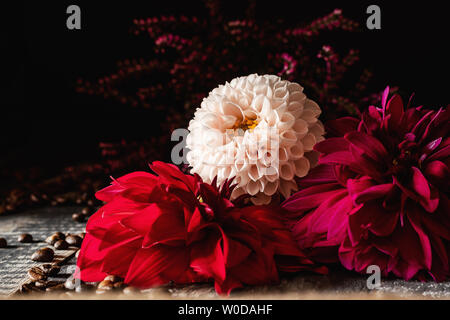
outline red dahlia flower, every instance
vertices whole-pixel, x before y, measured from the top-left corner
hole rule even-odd
[[[107,275],[116,275],[124,278],[126,283],[139,288],[147,288],[172,282],[180,284],[214,280],[217,293],[229,293],[232,289],[246,285],[272,284],[278,282],[278,271],[295,271],[307,268],[312,264],[299,250],[289,231],[280,220],[281,207],[259,206],[238,207],[239,198],[234,203],[229,200],[233,188],[228,181],[221,189],[203,182],[199,176],[186,175],[175,166],[155,161],[151,167],[159,176],[144,172],[131,173],[113,181],[112,185],[98,192],[97,198],[107,203],[88,220],[87,233],[81,249],[77,264],[80,269],[78,277],[85,281],[100,281]]]
[[[424,280],[429,276],[438,282],[449,277],[450,237],[449,170],[450,158],[450,147],[449,128],[450,111],[448,107],[437,111],[427,110],[421,107],[404,109],[401,98],[395,94],[387,104],[388,87],[382,98],[382,108],[371,107],[358,119],[346,117],[330,122],[327,131],[335,136],[317,144],[314,148],[321,153],[318,166],[306,177],[300,180],[302,190],[283,203],[283,207],[292,212],[292,231],[300,246],[314,260],[324,262],[340,261],[347,269],[365,272],[368,265],[379,265],[384,275],[391,273],[407,280],[414,277]]]

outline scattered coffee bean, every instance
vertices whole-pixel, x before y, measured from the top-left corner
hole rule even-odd
[[[104,280],[100,282],[97,287],[98,290],[102,290],[106,291],[107,290],[112,290],[113,288],[114,283],[112,281],[108,280]]]
[[[33,240],[33,238],[31,234],[25,233],[20,235],[19,234],[18,240],[19,242],[24,243],[31,243]]]
[[[115,275],[109,275],[104,278],[105,281],[110,281],[114,283],[118,282],[122,282],[124,280],[120,277]]]
[[[55,242],[54,247],[55,249],[60,250],[65,250],[69,247],[68,243],[64,240],[59,240]]]
[[[54,252],[52,249],[48,248],[42,248],[33,253],[34,254],[30,257],[33,261],[42,262],[50,262],[53,260],[54,256]]]
[[[134,287],[128,286],[129,287],[125,287],[123,290],[123,293],[126,294],[134,294],[139,292],[139,290],[138,289]]]
[[[60,267],[55,265],[49,264],[45,264],[40,267],[46,275],[50,276],[54,276],[59,273],[60,269]]]
[[[76,288],[78,280],[72,277],[69,277],[64,283],[64,287],[69,290],[74,290]]]
[[[42,269],[38,267],[32,267],[27,273],[30,279],[34,281],[46,280],[47,278],[47,277]]]
[[[82,209],[81,212],[83,215],[87,216],[93,213],[93,209],[90,208],[90,207],[86,207]]]
[[[56,232],[49,237],[44,241],[51,245],[54,245],[55,242],[59,240],[64,240],[66,236],[65,235],[64,233],[60,232]]]
[[[61,232],[57,231],[59,232],[55,232],[54,235],[56,235],[59,239],[64,240],[65,238],[65,234]]]
[[[61,239],[56,235],[54,234],[46,238],[45,242],[51,245],[54,245],[55,242]]]
[[[82,238],[76,235],[70,235],[65,238],[66,242],[71,246],[77,247],[81,247],[82,242]]]
[[[124,287],[124,282],[122,281],[118,281],[120,282],[115,282],[113,286],[115,290],[116,289],[120,289]]]
[[[5,238],[0,238],[0,248],[6,248],[7,246],[7,242]]]
[[[34,282],[34,286],[36,286],[38,288],[42,289],[46,289],[48,285],[48,282],[44,280],[39,280]]]
[[[94,200],[90,199],[88,200],[87,200],[86,204],[91,207],[94,206],[95,202],[94,204]]]
[[[72,216],[72,220],[76,221],[77,222],[84,222],[85,220],[85,215],[78,213],[74,213]]]
[[[32,285],[28,283],[26,283],[22,285],[20,289],[20,293],[24,294],[28,293],[32,291]]]

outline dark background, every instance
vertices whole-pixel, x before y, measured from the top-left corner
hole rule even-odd
[[[128,32],[134,18],[143,18],[165,14],[206,15],[206,9],[200,1],[105,1],[69,1],[39,1],[27,3],[16,2],[12,8],[2,9],[1,47],[2,57],[0,61],[2,84],[0,107],[0,165],[9,167],[36,166],[52,168],[99,157],[98,142],[126,137],[136,138],[157,135],[148,124],[151,110],[134,110],[114,103],[75,93],[74,86],[76,79],[80,77],[94,79],[112,69],[118,59],[143,56],[146,52],[145,46],[137,46]],[[398,86],[406,93],[416,92],[416,101],[431,107],[448,104],[448,76],[450,69],[447,46],[449,28],[445,1],[412,2],[408,1],[277,1],[258,1],[255,20],[282,18],[293,23],[308,22],[337,8],[343,9],[344,16],[357,20],[364,26],[367,16],[366,9],[369,4],[379,4],[382,12],[382,30],[367,30],[349,45],[360,49],[362,62],[375,71],[377,90],[387,85]],[[82,13],[82,30],[72,31],[66,29],[66,7],[71,4],[80,5]],[[245,1],[226,1],[222,9],[226,17],[233,19],[241,18],[246,7]]]

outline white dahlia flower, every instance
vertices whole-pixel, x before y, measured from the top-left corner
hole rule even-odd
[[[216,176],[218,183],[234,177],[237,185],[232,195],[233,199],[243,194],[251,194],[253,204],[269,204],[273,196],[279,193],[286,198],[299,189],[293,177],[304,177],[317,162],[317,155],[313,148],[316,143],[323,140],[324,130],[322,123],[318,120],[321,110],[315,102],[307,98],[299,84],[284,80],[274,75],[252,75],[236,78],[214,89],[202,102],[189,124],[189,134],[187,138],[187,160],[192,168],[190,172],[199,174],[205,182],[211,183]]]

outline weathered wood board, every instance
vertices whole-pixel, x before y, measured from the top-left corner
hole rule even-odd
[[[41,265],[41,263],[34,262],[30,258],[34,251],[40,248],[48,246],[44,241],[48,236],[57,231],[72,233],[84,232],[85,224],[72,221],[71,214],[81,208],[66,207],[62,208],[50,207],[52,208],[44,208],[6,216],[0,216],[0,237],[6,238],[8,242],[8,248],[0,248],[0,295],[10,295],[15,292],[20,285],[27,281],[27,272],[31,267]],[[55,261],[62,262],[75,254],[76,250],[55,250]],[[34,240],[33,243],[21,243],[17,241],[18,236],[23,233],[28,233],[32,235]]]

